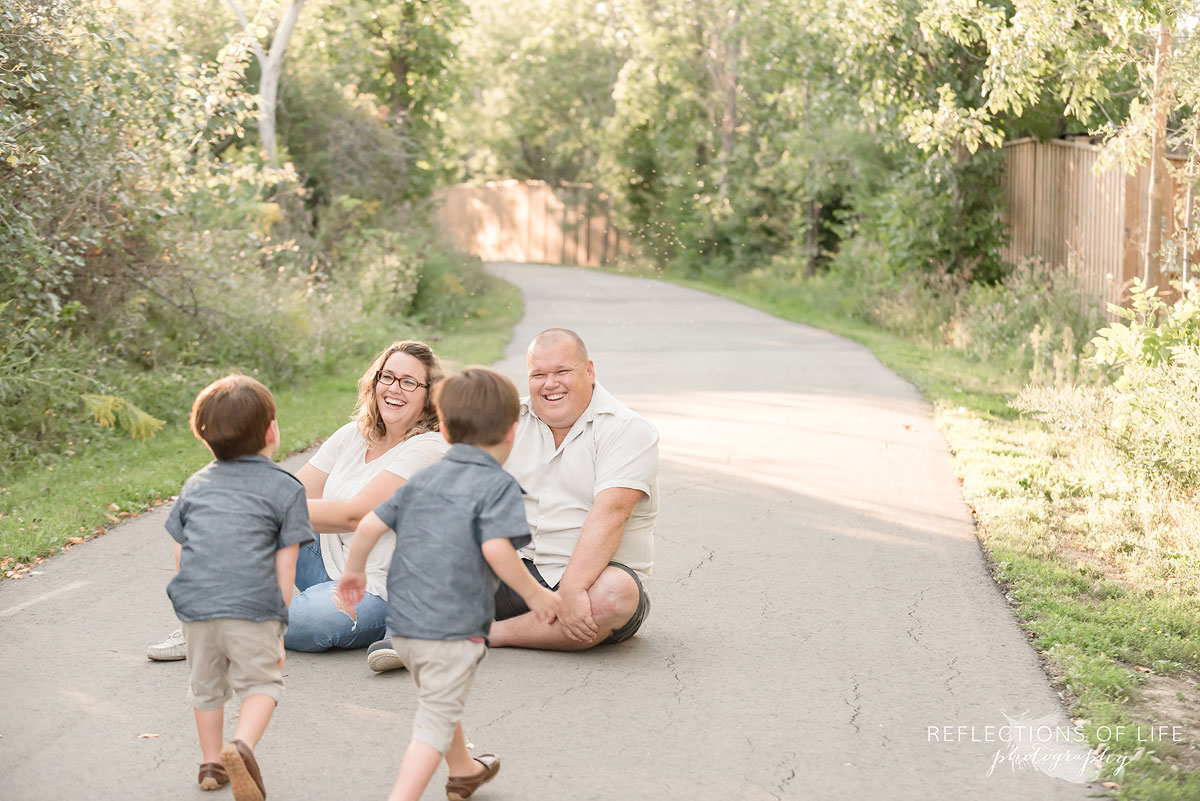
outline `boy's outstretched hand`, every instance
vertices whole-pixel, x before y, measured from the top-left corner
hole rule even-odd
[[[539,586],[537,590],[526,602],[538,621],[547,625],[554,623],[563,608],[563,598],[557,593]]]
[[[344,605],[351,607],[356,606],[362,599],[365,593],[366,581],[365,571],[346,571],[341,575],[336,591],[338,596]]]

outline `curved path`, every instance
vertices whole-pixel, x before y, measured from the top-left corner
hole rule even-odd
[[[718,801],[772,799],[1082,799],[1095,789],[994,757],[1010,753],[998,734],[1008,715],[1065,723],[1062,706],[985,568],[943,441],[918,393],[856,344],[701,293],[659,282],[565,268],[494,264],[494,270],[523,289],[527,310],[501,367],[521,384],[524,345],[549,325],[575,328],[589,342],[600,382],[656,424],[662,436],[661,504],[650,617],[641,634],[625,644],[576,655],[497,649],[485,661],[468,709],[468,737],[504,757],[504,770],[479,797],[493,801],[557,799]],[[7,799],[203,797],[192,783],[198,755],[182,663],[148,664],[142,653],[173,619],[163,588],[170,576],[170,546],[160,509],[45,564],[42,576],[0,585],[0,677],[7,694],[0,726],[0,765]],[[258,754],[273,799],[383,798],[408,737],[414,698],[407,674],[371,675],[360,652],[288,656],[288,690]],[[424,797],[439,800],[442,771]]]

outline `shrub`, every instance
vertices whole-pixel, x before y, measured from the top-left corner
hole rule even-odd
[[[1082,289],[1071,270],[1051,267],[1037,260],[1023,260],[997,284],[976,283],[965,285],[955,300],[953,313],[941,329],[947,343],[981,360],[989,361],[1007,370],[1019,372],[1033,371],[1036,384],[1049,374],[1047,367],[1053,364],[1055,374],[1061,378],[1074,378],[1075,366],[1088,347],[1087,332],[1095,331],[1104,319],[1098,302]]]
[[[1159,296],[1157,287],[1148,287],[1137,277],[1130,290],[1131,302],[1129,309],[1109,304],[1109,311],[1126,322],[1118,321],[1100,330],[1094,340],[1097,364],[1112,366],[1123,375],[1132,364],[1155,365],[1173,361],[1178,350],[1200,346],[1200,284],[1194,281],[1172,283],[1179,296],[1169,307]]]

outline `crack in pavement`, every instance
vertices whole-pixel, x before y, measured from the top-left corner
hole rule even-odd
[[[852,689],[853,697],[853,701],[843,699],[845,704],[852,709],[852,714],[848,723],[853,727],[856,734],[860,733],[860,728],[856,722],[861,713],[861,707],[859,703],[861,699],[861,695],[859,691],[859,680],[854,676]]]
[[[677,684],[677,688],[674,694],[674,698],[677,704],[681,703],[681,695],[687,687],[680,677],[676,666],[677,654],[673,653],[666,659],[666,666]]]
[[[509,716],[520,707],[513,707],[503,711],[501,714],[491,721],[488,722],[481,725],[480,728],[486,729],[498,723]]]
[[[789,784],[794,780],[797,774],[797,770],[795,766],[788,767],[796,758],[796,752],[787,752],[786,758],[777,765],[777,769],[787,769],[788,773],[781,781],[777,783],[776,788],[780,794],[785,793]]]
[[[906,631],[906,634],[915,642],[924,649],[928,650],[929,646],[924,643],[913,631],[920,628],[922,624],[920,620],[915,617],[917,607],[921,602],[928,588],[921,590],[917,597],[908,608],[907,615],[913,623]]]
[[[707,552],[707,556],[696,565],[690,569],[687,575],[680,579],[677,579],[675,583],[682,584],[691,578],[695,572],[705,565],[713,561],[716,554],[715,550],[710,549],[702,545],[700,546]]]
[[[962,671],[957,668],[957,656],[953,656],[949,663],[949,667],[954,673],[946,679],[944,683],[945,688],[948,693],[953,696],[954,695],[954,691],[950,684],[962,675]]]

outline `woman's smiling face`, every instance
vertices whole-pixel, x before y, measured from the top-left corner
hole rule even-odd
[[[387,358],[380,373],[393,375],[396,380],[388,386],[377,380],[375,386],[375,398],[380,418],[391,436],[404,435],[422,416],[429,388],[422,386],[411,392],[407,392],[400,387],[400,380],[408,376],[421,384],[428,384],[428,375],[422,362],[415,357],[402,351],[397,351]]]

